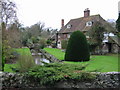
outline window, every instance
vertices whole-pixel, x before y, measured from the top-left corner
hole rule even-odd
[[[57,43],[60,44],[60,42]]]
[[[93,22],[92,21],[88,21],[87,23],[86,21],[86,26],[92,26]]]
[[[68,28],[70,29],[72,26],[73,25],[68,24],[67,27]]]
[[[68,33],[67,38],[70,38],[70,34],[69,35]]]

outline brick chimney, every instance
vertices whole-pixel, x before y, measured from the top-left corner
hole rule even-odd
[[[64,25],[64,19],[62,19],[61,22],[61,27],[65,26]]]
[[[90,12],[89,8],[86,8],[84,11],[84,17],[86,17],[90,16]]]

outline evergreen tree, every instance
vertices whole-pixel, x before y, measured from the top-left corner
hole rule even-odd
[[[120,33],[120,13],[116,22],[116,28]]]
[[[90,56],[88,44],[85,36],[82,32],[78,31],[74,31],[76,32],[73,32],[68,42],[68,43],[65,55],[65,60],[68,61],[88,61],[90,58]]]

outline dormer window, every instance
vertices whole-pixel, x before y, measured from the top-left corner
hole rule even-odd
[[[73,25],[68,24],[67,27],[68,28],[70,29],[72,26]]]
[[[87,23],[86,21],[86,26],[92,26],[93,22],[92,24],[92,21],[88,21]]]

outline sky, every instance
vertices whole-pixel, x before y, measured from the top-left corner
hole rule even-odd
[[[84,13],[83,11],[87,8],[91,9],[90,10],[90,15],[93,15],[100,14],[105,20],[110,19],[115,19],[115,21],[118,17],[118,1],[120,0],[11,0],[14,1],[16,3],[17,7],[17,15],[20,23],[21,23],[25,26],[30,26],[35,24],[40,21],[40,22],[45,23],[45,27],[50,27],[54,29],[60,29],[61,27],[61,19],[64,19],[65,25],[71,19],[83,17]]]

